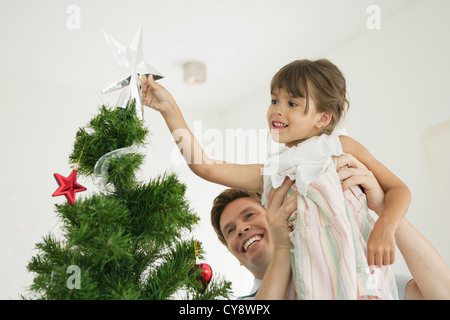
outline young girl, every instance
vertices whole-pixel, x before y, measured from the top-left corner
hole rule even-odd
[[[292,243],[291,260],[295,297],[288,298],[307,299],[397,299],[397,292],[390,266],[395,260],[395,245],[394,234],[397,226],[407,211],[410,201],[410,193],[408,187],[378,161],[359,143],[347,136],[340,136],[336,128],[347,107],[345,79],[337,67],[326,59],[316,61],[302,60],[292,62],[281,69],[273,78],[271,84],[271,103],[266,115],[273,139],[284,146],[279,153],[270,157],[265,164],[238,165],[210,159],[203,151],[185,122],[181,112],[173,98],[162,86],[154,82],[152,77],[141,79],[144,104],[161,112],[187,163],[193,172],[204,179],[233,188],[261,192],[264,206],[270,189],[279,187],[286,176],[295,180],[295,189],[299,191],[297,212],[290,219],[292,229],[291,238]],[[366,198],[360,188],[353,188],[343,191],[337,174],[333,157],[345,153],[350,153],[363,162],[374,175],[386,193],[384,212],[375,224],[368,212]]]

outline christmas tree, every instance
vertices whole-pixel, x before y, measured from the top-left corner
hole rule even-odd
[[[28,271],[36,273],[27,298],[44,299],[147,299],[156,300],[181,297],[189,299],[219,299],[228,297],[231,283],[215,278],[210,281],[198,259],[204,260],[204,253],[200,244],[188,235],[199,221],[198,215],[193,213],[185,196],[186,186],[180,182],[174,173],[164,174],[145,183],[136,180],[136,174],[145,157],[137,152],[114,152],[143,145],[149,132],[136,112],[135,99],[124,108],[110,108],[102,106],[98,115],[91,119],[88,126],[77,131],[70,163],[74,165],[74,173],[101,180],[108,192],[101,191],[86,198],[79,194],[76,201],[54,206],[62,224],[63,240],[51,234],[43,237],[42,241],[36,245],[39,253],[32,258],[27,267]],[[96,165],[106,155],[112,155],[106,158],[107,165],[99,175]]]

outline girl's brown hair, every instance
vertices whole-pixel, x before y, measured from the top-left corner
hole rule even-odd
[[[306,60],[296,60],[280,69],[273,78],[271,84],[271,94],[277,89],[285,89],[288,93],[294,97],[306,98],[306,103],[305,114],[309,109],[309,98],[311,97],[315,104],[318,112],[330,112],[332,116],[330,123],[324,128],[322,133],[331,134],[349,107],[349,101],[347,100],[346,83],[345,79],[341,71],[332,63],[326,59],[322,59],[313,61],[304,59]]]

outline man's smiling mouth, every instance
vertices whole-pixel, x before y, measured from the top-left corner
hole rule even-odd
[[[248,251],[249,249],[250,248],[262,239],[264,237],[261,235],[254,235],[246,241],[242,247],[242,250],[244,253]]]

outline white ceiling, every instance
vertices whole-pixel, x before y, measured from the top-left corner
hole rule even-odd
[[[350,38],[366,31],[367,7],[373,4],[372,0],[210,0],[179,0],[113,1],[109,0],[81,1],[57,1],[53,0],[27,1],[19,0],[0,4],[0,32],[2,44],[0,55],[0,76],[17,76],[49,83],[49,94],[59,85],[73,87],[75,91],[79,89],[99,92],[115,70],[115,60],[101,32],[101,27],[126,45],[130,43],[139,26],[143,28],[144,55],[147,62],[167,77],[161,83],[170,90],[184,109],[195,108],[222,111],[238,106],[240,102],[267,88],[272,76],[279,68],[295,59],[321,57]],[[182,64],[191,60],[198,60],[207,64],[207,83],[196,87],[188,86],[182,82]],[[384,21],[396,12],[411,4],[414,0],[377,0]],[[66,10],[72,3],[80,7],[81,29],[72,31],[65,26],[69,15]]]

